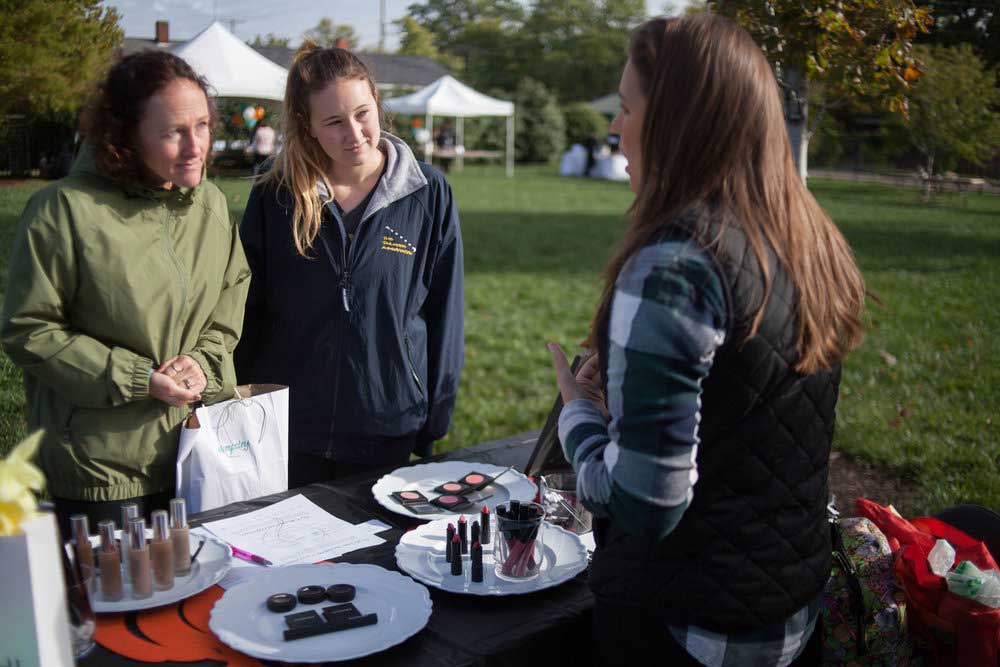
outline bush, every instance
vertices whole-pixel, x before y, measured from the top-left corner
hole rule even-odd
[[[515,106],[515,156],[517,161],[531,163],[548,162],[558,158],[565,148],[565,122],[554,95],[541,83],[528,77],[521,80],[514,95]]]
[[[583,102],[567,104],[562,110],[565,122],[566,145],[583,144],[590,138],[602,139],[608,133],[609,121],[599,112],[587,103]]]

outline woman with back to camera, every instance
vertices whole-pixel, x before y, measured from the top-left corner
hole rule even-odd
[[[412,452],[429,453],[433,442],[448,433],[463,359],[463,266],[459,220],[449,185],[438,171],[417,161],[405,143],[382,130],[378,89],[365,65],[348,50],[304,44],[290,67],[284,106],[284,144],[273,163],[252,190],[240,231],[253,274],[242,340],[235,357],[241,382],[273,382],[290,386],[289,485],[295,487],[375,467],[406,464]]]
[[[634,32],[620,86],[621,110],[611,128],[620,134],[635,197],[628,230],[605,270],[606,285],[590,339],[598,354],[573,378],[560,347],[550,344],[565,408],[560,415],[560,435],[566,456],[578,473],[578,492],[598,517],[590,585],[595,594],[595,635],[603,664],[628,663],[640,649],[664,664],[755,665],[819,664],[819,632],[814,632],[832,549],[826,519],[828,464],[842,358],[860,342],[864,284],[846,241],[798,177],[787,139],[778,87],[765,57],[746,32],[725,18],[705,15],[648,21]]]
[[[100,519],[120,520],[119,506],[126,501],[139,503],[141,515],[166,506],[174,491],[174,473],[179,432],[190,402],[229,399],[235,380],[231,354],[238,338],[249,281],[249,269],[224,195],[204,177],[215,113],[205,83],[180,57],[152,50],[127,57],[112,68],[84,112],[81,122],[85,143],[70,175],[36,193],[25,208],[14,240],[0,334],[7,354],[25,373],[28,427],[47,429],[39,456],[64,534],[69,514],[88,513],[92,531]]]

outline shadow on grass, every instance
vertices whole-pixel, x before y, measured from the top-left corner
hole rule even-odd
[[[875,268],[882,270],[907,270],[919,272],[934,272],[944,270],[967,268],[967,262],[1000,259],[1000,239],[971,235],[950,234],[945,231],[938,232],[911,230],[904,234],[855,226],[842,230],[861,263],[870,269]]]
[[[553,275],[596,275],[610,256],[612,247],[619,239],[625,228],[622,218],[606,215],[558,214],[522,214],[482,212],[473,212],[462,216],[462,230],[467,274],[488,273],[527,273]]]
[[[595,274],[601,270],[625,228],[624,220],[608,215],[549,214],[524,214],[473,212],[463,217],[463,235],[466,255],[465,264],[467,273],[530,273],[550,275]],[[885,228],[883,222],[854,221],[842,229],[860,262],[869,270],[903,270],[927,273],[967,269],[968,264],[1000,259],[1000,238],[991,235],[917,229],[895,232]]]

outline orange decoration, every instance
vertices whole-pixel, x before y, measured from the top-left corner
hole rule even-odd
[[[147,611],[112,615],[100,615],[97,619],[96,641],[106,648],[124,657],[143,662],[192,662],[206,660],[218,661],[230,667],[264,667],[258,660],[244,655],[221,643],[207,627],[211,609],[224,592],[220,587],[214,586],[199,594],[179,603]],[[129,629],[128,619],[133,619],[141,635]]]

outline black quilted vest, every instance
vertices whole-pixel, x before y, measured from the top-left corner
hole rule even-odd
[[[796,373],[794,288],[773,256],[768,257],[774,279],[762,323],[755,337],[744,342],[756,306],[762,301],[763,285],[759,263],[740,230],[727,225],[719,249],[711,253],[725,279],[729,314],[726,340],[717,353],[703,388],[697,459],[698,478],[692,501],[675,530],[660,542],[631,536],[607,520],[597,522],[598,545],[590,572],[590,586],[600,601],[643,609],[675,625],[693,624],[722,634],[754,630],[786,618],[818,596],[830,572],[831,546],[825,511],[828,495],[828,462],[841,367],[807,376]],[[703,209],[682,216],[670,233],[693,238],[694,215],[707,215]],[[608,359],[606,329],[597,331],[601,360]]]

